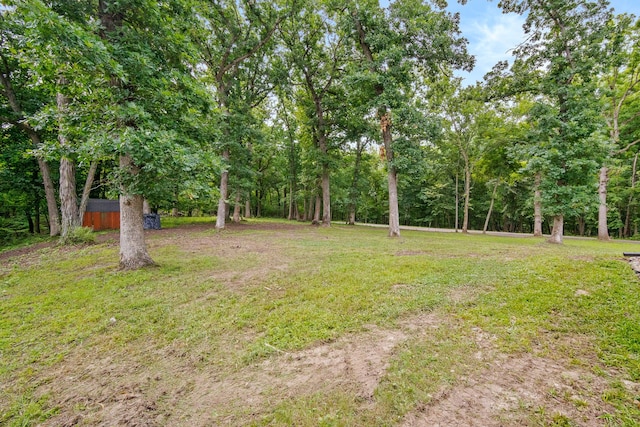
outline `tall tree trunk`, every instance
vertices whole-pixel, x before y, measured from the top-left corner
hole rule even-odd
[[[550,243],[559,244],[563,244],[563,235],[564,219],[563,215],[554,215],[553,230],[552,228],[551,236],[548,241]]]
[[[315,199],[314,208],[315,208],[314,213],[314,215],[312,223],[315,225],[319,225],[320,223],[320,219],[321,205],[322,201],[320,195],[317,195]]]
[[[144,198],[143,201],[143,215],[150,214],[152,213],[150,204],[146,198]],[[190,216],[192,215],[187,215]]]
[[[34,222],[29,209],[25,209],[24,214],[25,212],[25,216],[28,222],[28,227],[30,235],[35,233],[35,229]]]
[[[608,221],[607,217],[608,212],[607,205],[607,194],[608,172],[608,168],[604,166],[600,169],[599,182],[599,199],[598,230],[598,240],[611,240],[608,231]]]
[[[88,202],[96,173],[98,162],[96,161],[92,161],[86,178],[81,199],[80,205],[78,211],[78,215],[79,223],[82,224],[84,215]]]
[[[287,219],[290,221],[294,219],[295,219],[294,204],[294,196],[293,183],[291,179],[289,183],[290,187],[290,191],[288,208],[288,212]]]
[[[348,213],[348,225],[355,225],[356,219],[355,203],[348,208],[350,209]]]
[[[459,177],[458,170],[456,170],[455,185],[455,232],[457,233],[459,229]]]
[[[233,215],[233,219],[232,219],[235,224],[240,223],[241,207],[241,201],[240,192],[238,188],[236,191],[234,207]]]
[[[65,117],[69,101],[67,97],[59,92],[56,97],[59,123],[58,138],[60,146],[64,153],[61,158],[59,171],[60,173],[59,190],[61,214],[61,240],[66,240],[75,228],[79,227],[81,223],[79,219],[76,184],[76,178],[75,174],[76,170],[74,160],[69,157],[70,146],[66,135],[65,122]],[[66,80],[63,76],[58,79],[58,83],[61,87],[66,85]]]
[[[322,167],[322,175],[321,179],[322,193],[322,203],[323,207],[322,222],[322,226],[327,227],[331,226],[331,213],[330,190],[329,167],[325,162]]]
[[[61,218],[61,239],[67,239],[72,230],[80,226],[77,199],[75,173],[75,163],[67,157],[62,157],[60,161],[60,185],[59,192],[60,196]]]
[[[289,211],[288,218],[289,220],[298,219],[297,195],[298,191],[297,180],[297,162],[295,138],[289,119],[289,114],[287,110],[285,102],[281,102],[284,120],[286,126],[288,138],[289,146],[288,160],[289,164],[289,184],[290,188]]]
[[[263,192],[259,189],[257,190],[256,191],[256,198],[257,202],[256,211],[256,217],[260,218],[262,216],[261,212],[262,208],[262,204]],[[261,187],[261,182],[260,185]]]
[[[120,191],[120,269],[131,270],[155,264],[147,252],[143,226],[143,196],[139,194],[132,194],[129,188],[121,184]],[[102,25],[100,32],[101,38],[106,39],[110,37],[122,37],[118,31],[122,25],[123,16],[110,7],[114,6],[103,0],[98,0],[99,18]],[[139,174],[140,169],[133,161],[132,155],[120,153],[119,158],[119,168],[120,172],[134,177]],[[112,77],[110,84],[115,93],[120,87],[119,79]],[[126,128],[122,124],[120,128],[115,133],[123,132]]]
[[[39,190],[34,190],[34,217],[35,221],[34,226],[34,230],[36,234],[41,234],[40,219],[40,206],[41,198]],[[38,178],[38,171],[34,169],[33,174],[33,183],[37,182]]]
[[[631,182],[631,193],[628,200],[625,218],[624,229],[623,235],[626,237],[631,237],[630,228],[630,220],[631,216],[632,204],[634,196],[634,191],[637,179],[636,180],[637,172],[637,162],[640,151],[634,157],[632,169]]]
[[[16,118],[16,125],[25,131],[31,140],[34,149],[41,147],[41,139],[39,134],[29,125],[24,120],[24,114],[13,87],[11,79],[11,72],[9,68],[8,63],[3,56],[3,69],[0,73],[0,81],[4,89],[4,93]],[[47,205],[49,228],[49,233],[51,237],[56,236],[60,234],[60,222],[54,184],[51,175],[48,163],[41,156],[37,155],[36,156],[43,183]]]
[[[60,234],[60,218],[59,218],[57,202],[55,194],[55,190],[48,163],[39,156],[37,159],[44,186],[45,196],[47,203],[47,209],[49,228],[49,233],[51,237],[56,236]]]
[[[535,176],[534,189],[534,237],[540,237],[543,235],[542,226],[542,211],[541,188],[540,189],[542,177],[540,172],[537,172]]]
[[[391,126],[392,126],[391,118],[387,107],[383,106],[378,111],[382,136],[387,160],[388,176],[389,210],[389,237],[400,237],[397,183],[397,171],[393,163],[393,154]],[[376,62],[366,36],[366,32],[359,19],[357,9],[353,8],[351,12],[354,22],[360,47],[369,65],[371,71],[376,72]],[[384,93],[384,87],[381,82],[375,85],[376,98],[380,98]]]
[[[348,225],[355,225],[356,214],[356,210],[358,194],[358,182],[360,173],[360,169],[362,154],[365,146],[366,145],[359,141],[358,140],[356,148],[356,156],[354,166],[354,170],[350,192],[349,202],[348,207]]]
[[[125,188],[121,186],[120,197],[120,269],[125,270],[132,270],[155,264],[147,252],[143,226],[143,196],[139,194],[132,194]],[[132,156],[126,155],[121,155],[119,161],[120,169],[128,172],[134,175],[139,172],[139,168],[133,164]]]
[[[310,197],[307,204],[307,200],[305,197],[304,202],[304,216],[303,220],[305,221],[309,221],[311,217],[311,214],[313,202],[313,198],[311,197]]]
[[[397,170],[393,163],[393,154],[391,126],[391,120],[389,112],[384,108],[380,113],[380,125],[384,144],[387,163],[387,169],[389,201],[389,226],[388,237],[400,237],[400,232],[398,200],[397,181]]]
[[[216,222],[216,229],[221,230],[225,228],[225,223],[227,211],[227,207],[228,203],[227,201],[228,193],[228,180],[229,174],[228,169],[228,165],[230,157],[229,149],[225,148],[222,155],[223,163],[223,170],[221,174],[220,185],[219,189],[220,191],[220,197],[218,205],[217,215]]]
[[[467,234],[468,230],[469,214],[470,196],[471,174],[471,169],[468,157],[465,153],[464,158],[465,165],[464,166],[465,177],[464,188],[464,200],[463,217],[462,232]]]
[[[250,195],[250,191],[245,202],[245,218],[251,218],[251,208]]]
[[[491,200],[490,205],[485,221],[483,229],[483,234],[486,234],[494,205],[494,203],[500,181],[500,179],[498,179],[494,187]]]

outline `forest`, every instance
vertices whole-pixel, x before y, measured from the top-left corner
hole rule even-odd
[[[249,217],[276,217],[328,226],[334,221],[389,224],[389,237],[398,236],[402,225],[549,234],[552,242],[561,243],[564,234],[596,236],[600,239],[637,237],[640,219],[638,180],[640,129],[640,22],[632,15],[614,13],[606,0],[502,0],[495,6],[524,16],[526,40],[514,48],[514,63],[500,62],[481,81],[469,86],[457,73],[475,66],[457,16],[446,11],[444,1],[398,0],[383,8],[377,0],[162,0],[4,0],[0,15],[1,148],[0,153],[0,247],[30,234],[59,236],[64,243],[80,228],[88,198],[120,199],[120,267],[133,269],[154,263],[146,249],[141,220],[145,205],[169,215],[214,215],[217,229]]]

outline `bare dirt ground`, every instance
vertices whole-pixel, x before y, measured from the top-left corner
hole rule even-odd
[[[212,366],[204,366],[178,347],[157,348],[150,342],[148,348],[140,347],[134,354],[116,348],[97,356],[89,349],[78,347],[46,374],[35,394],[50,396],[51,403],[61,408],[59,413],[45,422],[45,426],[99,425],[104,426],[186,426],[241,425],[254,421],[279,403],[296,397],[334,391],[343,391],[359,397],[364,409],[375,404],[374,393],[401,344],[411,339],[428,339],[429,333],[450,321],[444,314],[426,313],[403,319],[395,329],[385,329],[372,325],[363,332],[344,336],[332,342],[316,344],[297,352],[276,351],[275,355],[252,365],[229,371]],[[603,415],[613,409],[601,398],[608,386],[606,380],[583,367],[572,365],[569,360],[524,354],[510,355],[500,353],[490,335],[479,329],[474,329],[477,369],[450,386],[445,387],[404,417],[401,426],[487,426],[540,425],[530,415],[541,411],[567,417],[583,426],[604,426]],[[207,236],[185,239],[185,228],[154,231],[151,245],[170,242],[197,251],[198,244],[207,244]],[[4,261],[17,257],[29,257],[30,251],[42,250],[46,244],[1,254]],[[461,288],[450,297],[454,300],[474,299],[473,290]],[[288,225],[237,225],[242,229],[267,227],[287,233]],[[206,232],[214,225],[189,226],[189,233]],[[117,232],[100,236],[100,242],[117,241]],[[639,384],[626,383],[635,392],[640,392]],[[228,244],[224,250],[243,250]]]
[[[98,425],[141,426],[167,425],[182,426],[244,425],[282,401],[302,396],[339,390],[358,396],[364,407],[374,405],[374,393],[398,347],[408,339],[425,336],[448,320],[433,314],[424,314],[406,319],[395,329],[381,329],[372,325],[364,333],[347,335],[333,342],[319,344],[297,352],[280,354],[229,374],[206,367],[196,367],[189,357],[168,351],[146,357],[146,369],[136,359],[123,359],[117,352],[106,358],[96,359],[81,351],[63,361],[52,374],[51,383],[40,391],[52,394],[62,413],[45,422],[46,426]],[[570,365],[567,361],[547,359],[530,355],[505,355],[497,352],[489,335],[476,329],[476,341],[480,349],[476,355],[480,369],[451,387],[444,388],[405,417],[401,425],[405,427],[450,426],[489,426],[542,425],[532,421],[529,415],[537,410],[568,417],[583,426],[604,426],[603,415],[613,410],[600,398],[607,388],[607,382],[587,370]]]

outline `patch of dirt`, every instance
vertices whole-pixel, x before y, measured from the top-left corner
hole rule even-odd
[[[45,248],[49,248],[55,246],[56,242],[41,242],[39,243],[15,249],[0,252],[0,262],[7,260],[11,258],[18,257],[35,252]]]
[[[475,286],[467,285],[463,285],[465,286],[456,287],[450,290],[448,294],[448,298],[451,303],[455,305],[462,305],[473,302],[475,300],[481,295],[485,293],[489,292],[494,289],[487,287]]]
[[[434,314],[425,314],[401,321],[398,329],[382,329],[371,324],[364,333],[350,334],[332,342],[320,344],[297,352],[283,352],[267,343],[264,344],[278,354],[257,364],[222,378],[211,372],[207,375],[201,375],[194,379],[190,396],[179,405],[185,413],[180,418],[191,419],[197,425],[218,425],[222,420],[210,414],[219,413],[229,425],[238,425],[242,422],[233,415],[224,417],[224,412],[231,413],[240,409],[254,417],[282,401],[321,392],[336,390],[346,391],[369,403],[377,386],[383,376],[398,345],[413,336],[423,333],[426,328],[436,327],[441,322]]]
[[[395,254],[395,256],[409,256],[428,255],[432,253],[427,251],[407,250],[403,250],[405,251],[400,251]]]
[[[424,404],[417,411],[405,416],[403,427],[474,426],[496,427],[510,425],[545,425],[556,416],[565,417],[581,426],[600,426],[604,424],[603,416],[607,413],[613,413],[614,409],[602,400],[601,396],[608,387],[607,381],[585,370],[573,367],[568,367],[556,361],[527,354],[510,356],[498,355],[484,371],[464,380],[462,384],[440,392],[432,401]]]
[[[249,420],[238,419],[238,413],[246,413],[252,419],[282,401],[323,391],[342,390],[359,396],[364,402],[371,401],[375,390],[399,344],[439,325],[441,320],[433,314],[424,314],[400,321],[398,329],[385,329],[372,325],[363,333],[349,334],[329,343],[323,343],[295,352],[283,352],[265,343],[275,354],[269,358],[235,372],[222,371],[213,366],[198,367],[198,362],[190,360],[184,353],[140,348],[137,357],[120,354],[101,359],[93,359],[83,351],[68,357],[60,364],[38,393],[51,395],[53,403],[60,408],[60,413],[45,422],[43,426],[104,425],[135,426],[169,425],[179,426],[237,425]],[[144,361],[145,366],[153,366],[152,370],[135,361],[139,358]]]

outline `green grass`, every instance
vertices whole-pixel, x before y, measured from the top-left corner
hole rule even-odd
[[[222,379],[282,352],[294,352],[320,342],[330,342],[348,334],[360,334],[368,324],[391,329],[408,316],[426,312],[438,313],[449,320],[426,338],[411,338],[399,346],[369,406],[345,390],[327,391],[276,402],[257,417],[238,412],[238,417],[253,425],[391,425],[421,404],[427,404],[435,393],[476,370],[472,354],[478,349],[469,338],[474,327],[496,336],[496,346],[504,353],[530,352],[547,357],[569,357],[576,365],[593,370],[614,368],[621,373],[603,398],[617,409],[608,422],[613,425],[640,424],[640,412],[631,393],[621,385],[620,380],[640,381],[640,291],[638,281],[620,255],[634,244],[621,242],[603,243],[586,240],[567,240],[564,246],[547,245],[543,240],[405,231],[400,239],[388,239],[385,230],[362,227],[333,226],[329,229],[301,225],[292,230],[235,226],[221,234],[209,229],[180,228],[170,241],[160,233],[149,233],[149,251],[160,267],[131,272],[117,272],[118,247],[104,243],[77,248],[54,247],[27,255],[0,269],[0,425],[33,425],[59,412],[51,397],[38,392],[51,378],[53,368],[80,351],[99,356],[112,353],[153,369],[169,348],[176,349],[193,361],[193,371],[216,369]],[[563,414],[531,414],[531,418],[550,425],[573,425]],[[163,229],[212,220],[162,218]],[[589,345],[574,347],[562,337],[582,337]],[[455,291],[467,296],[459,300],[450,298]],[[250,220],[248,224],[269,224],[263,220]]]

